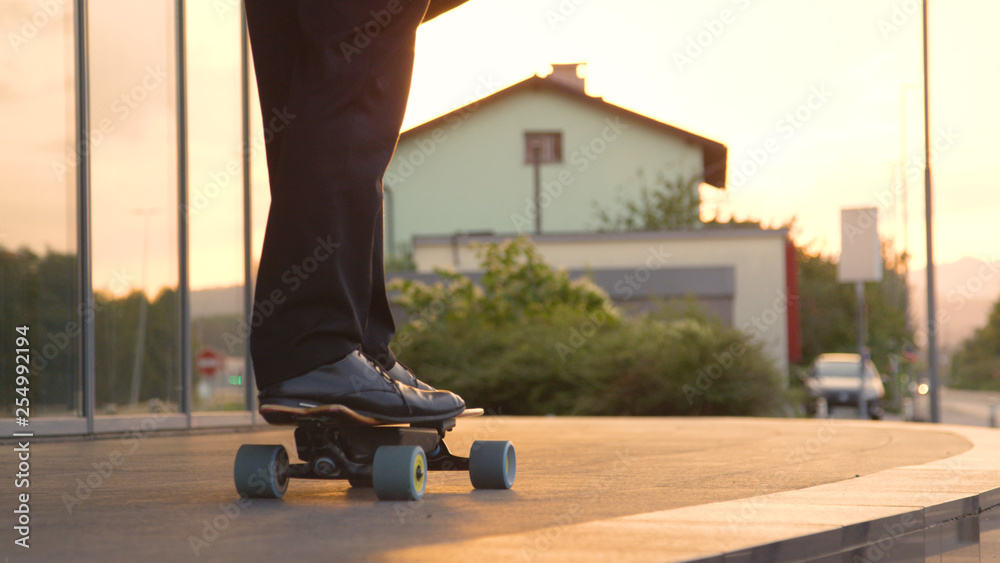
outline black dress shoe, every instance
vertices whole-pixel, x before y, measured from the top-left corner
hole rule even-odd
[[[455,394],[445,391],[423,391],[400,383],[392,378],[379,366],[356,350],[336,363],[320,367],[300,376],[264,387],[259,394],[261,414],[272,423],[294,423],[296,418],[325,412],[342,411],[380,421],[405,423],[443,420],[456,416],[465,410],[464,401]]]
[[[399,382],[414,388],[425,391],[437,391],[436,389],[417,379],[411,370],[397,361],[391,369],[387,370],[387,374],[393,379]]]

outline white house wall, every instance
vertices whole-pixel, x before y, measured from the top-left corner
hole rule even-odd
[[[543,232],[578,231],[596,228],[594,201],[603,208],[619,209],[619,197],[634,199],[638,192],[637,174],[641,168],[651,186],[659,173],[701,177],[703,165],[701,148],[639,121],[622,117],[618,112],[599,112],[591,105],[547,89],[526,89],[485,105],[467,107],[465,115],[449,117],[441,126],[401,140],[384,180],[394,201],[386,219],[394,224],[388,230],[396,245],[411,243],[413,235],[449,234],[461,231],[534,232],[533,167],[524,162],[524,132],[529,131],[561,131],[563,135],[563,163],[542,165],[543,203]]]

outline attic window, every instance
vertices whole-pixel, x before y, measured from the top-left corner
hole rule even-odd
[[[530,164],[537,162],[542,163],[555,163],[562,162],[561,132],[525,132],[525,163]]]

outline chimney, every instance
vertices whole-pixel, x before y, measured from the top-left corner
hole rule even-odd
[[[585,94],[585,79],[579,76],[577,71],[587,63],[573,63],[571,64],[552,64],[552,72],[545,78],[561,85]]]

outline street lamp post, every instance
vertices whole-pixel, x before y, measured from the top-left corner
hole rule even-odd
[[[924,180],[926,245],[927,333],[928,358],[930,387],[929,391],[931,421],[935,423],[940,422],[940,384],[938,370],[935,280],[933,252],[932,215],[932,186],[929,106],[928,37],[928,0],[923,1],[923,62],[925,173]]]
[[[147,324],[148,297],[146,293],[148,258],[149,221],[150,217],[159,213],[159,208],[153,207],[149,208],[138,208],[133,210],[133,215],[143,217],[143,247],[140,280],[140,286],[139,316],[135,352],[133,360],[133,369],[130,390],[129,404],[134,405],[139,403]]]

